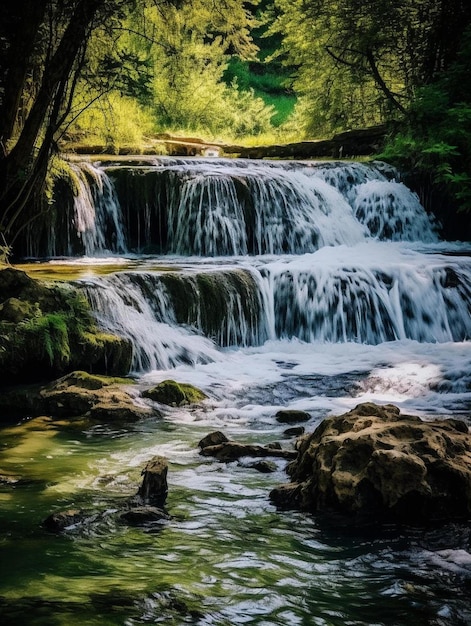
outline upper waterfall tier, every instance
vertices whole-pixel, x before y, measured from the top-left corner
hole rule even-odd
[[[397,174],[388,166],[379,162],[371,164],[348,162],[275,162],[220,159],[185,159],[157,158],[123,164],[104,163],[99,165],[74,164],[73,202],[61,202],[58,192],[55,210],[41,233],[37,226],[28,234],[28,256],[49,256],[132,252],[205,256],[230,256],[313,252],[324,246],[353,245],[369,238],[397,241],[437,241],[436,229],[415,195],[397,180]]]

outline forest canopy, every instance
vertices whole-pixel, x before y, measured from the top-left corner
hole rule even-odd
[[[251,0],[19,0],[1,0],[0,17],[0,245],[12,242],[23,225],[47,208],[48,182],[58,165],[54,155],[78,142],[116,150],[125,143],[138,148],[162,133],[182,133],[223,140],[271,142],[329,137],[332,133],[386,123],[390,131],[384,154],[405,169],[418,169],[433,183],[439,185],[465,210],[471,207],[471,26],[471,6],[467,0]]]

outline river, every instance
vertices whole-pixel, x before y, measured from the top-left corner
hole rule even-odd
[[[286,449],[294,445],[274,416],[280,408],[302,409],[312,416],[305,429],[313,430],[325,416],[344,412],[363,402],[392,403],[425,419],[456,416],[469,422],[471,405],[471,264],[469,244],[441,241],[438,228],[392,169],[383,164],[224,161],[220,159],[136,159],[132,162],[75,164],[80,185],[64,230],[31,242],[30,259],[22,267],[36,277],[71,281],[85,292],[102,327],[132,339],[134,351],[131,375],[140,389],[169,378],[199,386],[209,397],[197,407],[163,407],[164,416],[129,424],[83,424],[39,418],[1,428],[0,469],[22,478],[16,485],[0,485],[0,614],[3,624],[93,625],[190,624],[198,625],[455,626],[471,624],[471,541],[469,525],[450,524],[431,529],[389,525],[356,528],[295,512],[277,511],[267,498],[272,487],[286,481],[285,461],[277,460],[274,473],[260,474],[245,460],[226,464],[199,456],[198,441],[209,432],[220,429],[232,440],[265,444],[279,440]],[[173,519],[138,529],[121,524],[115,512],[137,490],[146,461],[158,453],[170,462],[167,508]],[[79,508],[102,512],[84,524],[57,536],[44,531],[41,523],[52,511]]]

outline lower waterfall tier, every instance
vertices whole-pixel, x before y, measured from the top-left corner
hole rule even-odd
[[[103,278],[87,280],[84,287],[101,325],[108,330],[130,338],[134,346],[134,369],[142,371],[176,366],[180,363],[208,362],[215,358],[217,347],[256,346],[273,339],[296,339],[306,342],[354,342],[374,345],[389,341],[408,339],[429,343],[468,340],[471,336],[471,262],[468,258],[418,253],[395,244],[371,244],[354,247],[324,248],[316,253],[270,261],[260,257],[256,260],[241,259],[233,267],[202,265],[176,271],[145,270],[120,272]]]

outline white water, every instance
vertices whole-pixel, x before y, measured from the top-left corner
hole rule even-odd
[[[254,254],[300,254],[314,251],[325,246],[352,245],[373,238],[384,240],[437,242],[436,228],[425,213],[416,196],[397,180],[397,173],[386,164],[281,162],[226,160],[157,159],[129,167],[84,164],[76,166],[79,188],[75,200],[75,231],[83,241],[85,255],[93,255],[107,249],[116,252],[158,245],[166,252],[180,255],[223,256]],[[120,193],[114,193],[113,181],[124,177],[129,183],[119,185]],[[131,198],[126,196],[127,185],[136,185],[141,186]],[[126,203],[125,225],[119,202]]]
[[[134,166],[143,177],[158,171],[159,197],[166,197],[168,254],[163,257],[134,257],[132,270],[88,280],[85,288],[102,327],[130,338],[134,348],[133,372],[155,379],[167,376],[195,378],[211,392],[213,371],[228,382],[215,385],[229,391],[234,380],[245,388],[270,386],[302,373],[303,377],[360,371],[359,383],[339,402],[354,403],[363,398],[410,403],[419,411],[444,412],[469,406],[469,341],[471,337],[471,262],[469,256],[455,254],[460,246],[438,241],[437,227],[422,208],[417,197],[399,181],[397,173],[386,164],[277,162],[159,158]],[[146,230],[150,228],[151,209],[146,204]],[[121,167],[115,165],[107,170],[111,179]],[[302,380],[299,384],[301,397],[309,395]],[[460,361],[453,370],[448,354]],[[100,250],[105,245],[98,235],[94,236]],[[126,245],[124,227],[120,246]],[[116,194],[112,203],[118,207]],[[106,176],[103,165],[100,176]]]
[[[110,179],[103,170],[89,163],[84,162],[80,164],[69,164],[75,175],[76,191],[74,195],[74,221],[73,226],[78,236],[82,241],[85,255],[90,256],[102,253],[122,253],[127,251],[119,204]]]

